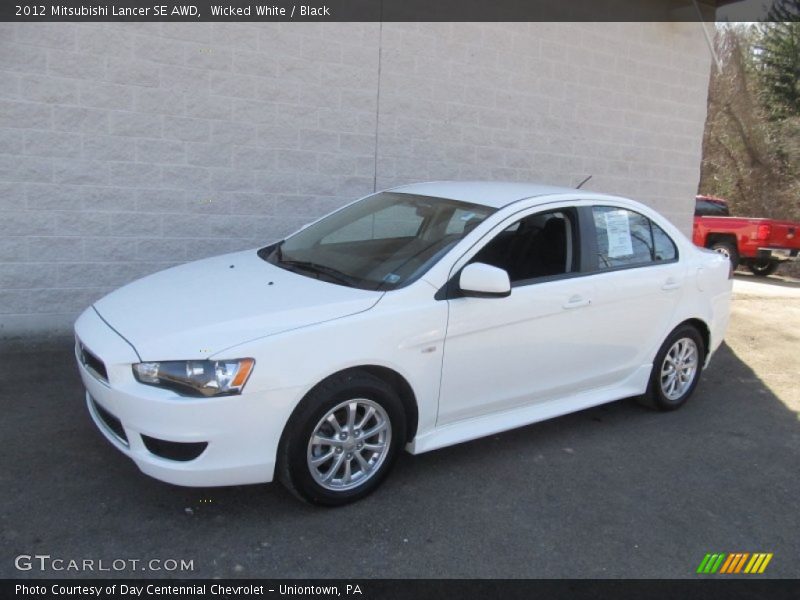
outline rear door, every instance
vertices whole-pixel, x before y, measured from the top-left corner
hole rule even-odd
[[[653,355],[665,337],[686,284],[685,268],[679,260],[677,245],[656,223],[638,212],[615,206],[596,205],[585,210],[586,217],[591,219],[593,234],[587,241],[594,246],[590,251],[593,255],[594,272],[590,279],[594,287],[593,306],[593,325],[590,335],[603,349],[597,360],[604,373],[601,383],[617,384],[634,375],[652,361]]]

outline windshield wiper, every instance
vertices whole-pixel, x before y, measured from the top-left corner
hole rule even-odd
[[[307,261],[290,259],[285,259],[283,254],[282,247],[286,240],[282,240],[270,248],[270,252],[263,256],[264,259],[271,258],[274,264],[292,269],[302,270],[317,276],[323,275],[332,280],[350,287],[360,287],[357,278],[348,275],[334,268],[311,261]]]
[[[351,277],[334,268],[309,261],[291,260],[283,260],[279,254],[278,260],[279,264],[313,273],[317,275],[323,275],[351,287],[354,287],[354,278]]]

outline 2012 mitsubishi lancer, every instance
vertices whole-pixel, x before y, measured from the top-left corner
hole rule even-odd
[[[277,477],[300,498],[323,505],[340,505],[363,497],[381,484],[401,450],[421,453],[635,395],[653,408],[670,411],[686,403],[727,328],[731,292],[730,265],[724,256],[695,247],[676,227],[651,209],[632,200],[577,190],[528,184],[434,182],[399,187],[363,198],[268,246],[194,262],[151,275],[114,291],[86,310],[75,323],[76,351],[89,413],[103,435],[148,475],[182,486],[216,486],[268,482]]]

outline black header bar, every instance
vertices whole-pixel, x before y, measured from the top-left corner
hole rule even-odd
[[[492,22],[537,21],[713,21],[729,12],[739,21],[756,21],[765,19],[771,0],[475,0],[233,0],[226,1],[190,0],[183,2],[165,0],[4,0],[0,5],[0,21],[52,22],[57,21],[218,21],[258,22],[299,21],[359,22],[381,21],[390,22]]]

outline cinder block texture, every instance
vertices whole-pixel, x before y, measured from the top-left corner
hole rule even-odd
[[[592,174],[588,189],[631,196],[656,207],[688,233],[698,178],[710,61],[701,26],[695,23],[561,24],[531,23],[339,23],[246,24],[240,23],[19,23],[3,27],[0,54],[0,337],[69,327],[80,310],[115,287],[170,265],[219,253],[262,245],[349,201],[378,189],[408,182],[446,178],[524,180],[571,185]]]
[[[528,180],[571,186],[592,174],[587,189],[629,196],[655,207],[689,234],[694,197],[698,182],[710,63],[710,56],[700,23],[444,23],[388,24],[382,28],[380,107],[378,146],[378,189],[410,181],[444,179]]]

